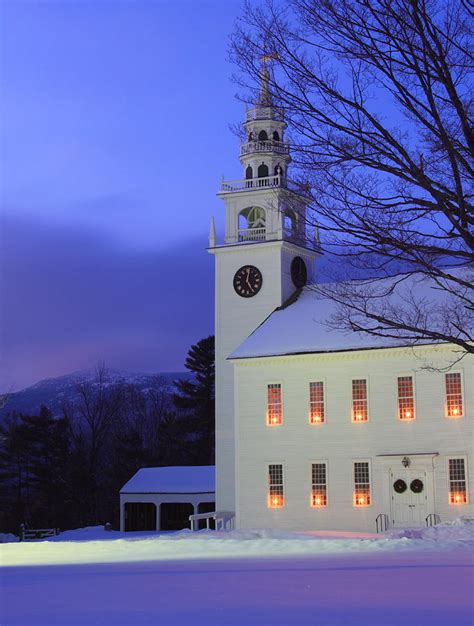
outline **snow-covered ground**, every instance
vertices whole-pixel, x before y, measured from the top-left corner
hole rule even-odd
[[[86,626],[90,625],[119,626],[150,624],[158,626],[287,626],[300,625],[337,626],[393,626],[397,625],[430,626],[472,626],[474,622],[473,604],[474,522],[460,520],[428,529],[397,530],[382,536],[356,533],[320,532],[296,533],[260,530],[218,533],[210,531],[159,534],[106,532],[99,528],[68,531],[49,541],[3,544],[0,548],[2,568],[0,622],[3,626]]]

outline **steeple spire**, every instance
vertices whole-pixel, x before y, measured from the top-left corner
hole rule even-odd
[[[256,104],[260,106],[269,107],[273,105],[272,98],[269,87],[269,83],[270,75],[269,70],[267,66],[267,61],[270,57],[264,56],[262,59],[262,67],[260,73],[260,86],[258,98]]]
[[[256,104],[258,106],[270,107],[273,106],[273,101],[271,93],[269,86],[270,78],[270,72],[268,66],[268,62],[276,59],[278,57],[274,54],[264,54],[261,58],[262,65],[260,73],[260,86],[259,93]]]

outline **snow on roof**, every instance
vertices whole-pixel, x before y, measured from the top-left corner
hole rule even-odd
[[[120,493],[213,493],[215,490],[215,466],[171,466],[173,467],[141,468],[122,488]]]
[[[407,345],[408,341],[389,338],[372,336],[361,332],[343,330],[334,327],[329,321],[336,316],[339,309],[338,303],[321,293],[321,287],[331,289],[332,285],[308,285],[301,292],[298,298],[292,303],[277,309],[246,339],[229,355],[228,359],[234,359],[293,354],[330,352],[381,348]],[[414,274],[364,282],[367,286],[371,284],[380,289],[385,290],[396,284],[396,290],[392,302],[407,305],[406,296],[410,291],[430,305],[438,304],[447,297],[446,292],[436,288],[433,281],[419,274]],[[336,288],[351,283],[340,283]]]

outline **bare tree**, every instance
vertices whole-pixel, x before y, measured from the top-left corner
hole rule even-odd
[[[64,416],[68,418],[72,426],[72,436],[76,456],[75,465],[79,472],[79,480],[81,484],[81,494],[77,494],[82,501],[84,507],[90,510],[90,521],[98,523],[99,495],[101,480],[100,474],[105,470],[106,452],[109,445],[109,435],[114,424],[119,418],[125,404],[123,385],[117,384],[111,384],[107,368],[102,364],[98,364],[94,380],[82,382],[77,385],[77,401],[73,404],[63,407]]]
[[[247,86],[254,94],[261,70],[261,57],[272,58],[269,87],[275,104],[284,110],[289,125],[295,169],[308,178],[313,190],[314,208],[322,235],[322,247],[350,265],[363,277],[400,276],[384,283],[364,280],[316,288],[339,304],[339,312],[330,322],[338,327],[401,339],[409,343],[447,341],[458,345],[461,353],[474,353],[474,211],[472,191],[474,139],[472,125],[472,31],[468,3],[457,0],[281,0],[248,7],[232,38],[231,57],[252,80]],[[434,288],[428,296],[421,278],[428,278]]]

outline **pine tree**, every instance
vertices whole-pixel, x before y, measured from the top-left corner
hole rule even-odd
[[[214,463],[215,434],[215,343],[214,336],[210,336],[201,340],[190,348],[185,363],[185,367],[196,375],[193,380],[178,380],[174,382],[179,392],[173,395],[173,401],[177,409],[185,412],[189,420],[189,432],[196,434],[196,460],[200,463]]]

